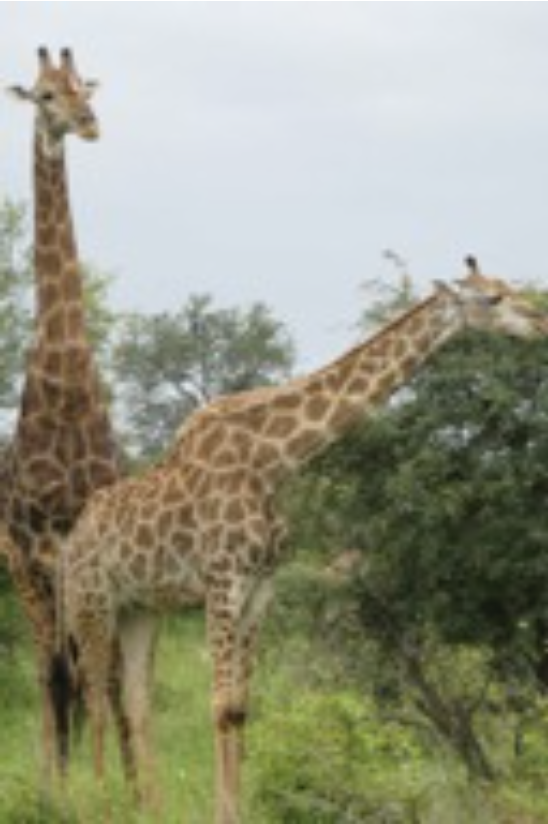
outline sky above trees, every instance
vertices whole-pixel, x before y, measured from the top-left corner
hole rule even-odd
[[[82,255],[117,275],[111,298],[119,309],[156,312],[182,305],[192,293],[211,293],[222,306],[265,302],[295,335],[301,368],[315,368],[354,342],[356,320],[369,299],[360,285],[374,278],[396,279],[396,272],[382,254],[387,247],[401,254],[424,289],[431,279],[458,276],[463,255],[474,251],[486,268],[510,279],[548,282],[548,267],[544,262],[544,200],[548,171],[544,158],[548,125],[546,28],[548,11],[544,3],[106,3],[2,2],[1,83],[31,83],[37,45],[74,47],[83,73],[102,82],[96,105],[104,135],[98,146],[70,145],[73,196]],[[31,113],[5,98],[1,104],[0,195],[29,197]]]

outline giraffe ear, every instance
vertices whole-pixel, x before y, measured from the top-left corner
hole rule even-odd
[[[16,85],[14,86],[10,86],[6,88],[6,93],[14,99],[25,102],[35,102],[35,98],[34,93],[30,90],[28,90],[21,86]]]

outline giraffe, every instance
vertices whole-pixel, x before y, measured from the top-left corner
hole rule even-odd
[[[474,262],[474,271],[454,286],[438,284],[431,294],[374,336],[319,371],[285,384],[218,399],[186,420],[164,459],[139,477],[124,480],[93,495],[59,555],[60,586],[63,593],[63,636],[76,638],[81,653],[87,699],[94,733],[95,770],[102,776],[106,699],[113,635],[120,637],[123,696],[138,764],[142,797],[146,798],[153,783],[150,738],[150,691],[156,617],[165,611],[204,604],[213,663],[213,712],[216,746],[216,824],[237,824],[243,732],[248,708],[248,690],[258,629],[271,595],[272,574],[283,556],[284,527],[276,506],[277,493],[284,481],[311,458],[377,407],[447,341],[468,325],[525,338],[548,335],[548,321],[523,296],[500,281],[483,277]]]
[[[71,133],[91,142],[99,137],[99,127],[89,100],[97,84],[81,80],[70,49],[62,49],[60,63],[55,66],[46,47],[38,50],[39,68],[37,80],[29,90],[16,85],[9,90],[18,99],[32,103],[36,110],[34,145],[34,260],[37,298],[34,340],[28,356],[18,418],[13,438],[3,461],[0,515],[10,540],[3,542],[3,549],[20,599],[31,626],[37,653],[46,766],[63,769],[67,760],[71,709],[77,697],[70,661],[58,652],[55,636],[56,624],[55,565],[53,561],[58,541],[72,526],[91,492],[115,481],[120,476],[119,457],[105,403],[103,390],[87,335],[81,271],[71,213],[65,157],[65,137]]]

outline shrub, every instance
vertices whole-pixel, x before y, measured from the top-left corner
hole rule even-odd
[[[315,693],[298,696],[284,707],[267,713],[253,724],[250,731],[248,763],[253,820],[266,824],[277,824],[281,821],[293,824],[399,824],[417,822],[421,788],[422,752],[410,733],[391,723],[379,722],[370,706],[348,693],[323,695]]]

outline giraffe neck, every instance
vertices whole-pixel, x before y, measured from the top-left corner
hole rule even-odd
[[[352,427],[366,414],[380,405],[397,389],[407,382],[426,360],[463,327],[464,322],[460,311],[445,293],[439,292],[420,303],[386,327],[364,344],[358,346],[330,365],[302,379],[294,381],[272,393],[265,394],[264,398],[234,411],[229,417],[238,428],[244,427],[255,434],[256,446],[254,451],[255,463],[264,477],[268,476],[277,481],[286,474],[296,469]]]
[[[64,157],[61,143],[54,143],[55,151],[41,140],[38,130],[35,151],[35,241],[37,306],[35,339],[29,353],[14,436],[9,448],[5,471],[8,481],[0,492],[0,513],[21,550],[41,558],[51,550],[54,535],[66,533],[72,526],[92,492],[115,481],[120,475],[119,455],[105,403],[100,379],[85,332],[82,288],[75,241],[69,207]]]
[[[35,142],[35,267],[37,287],[37,349],[47,348],[66,352],[68,347],[87,346],[80,267],[70,208],[67,176],[63,141],[56,142],[54,150],[48,146],[37,127]]]

